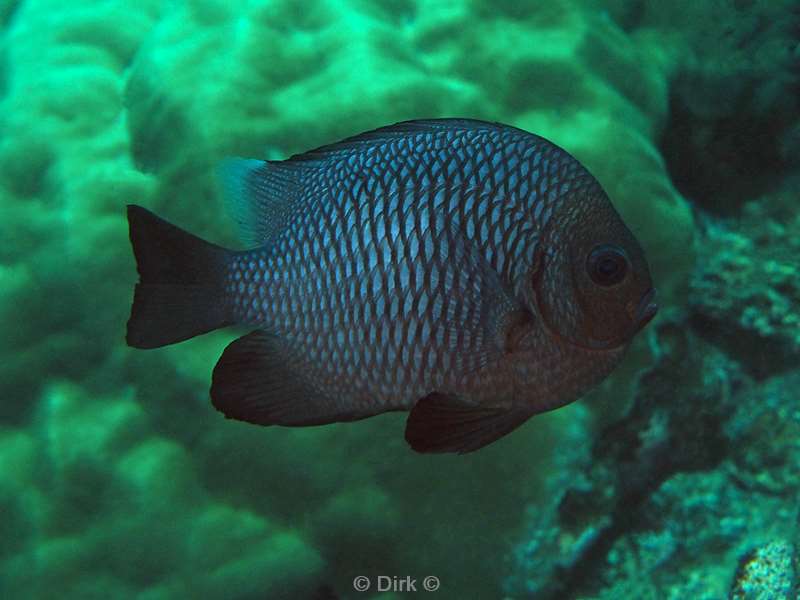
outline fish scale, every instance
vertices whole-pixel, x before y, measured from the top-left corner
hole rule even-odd
[[[223,185],[230,208],[252,250],[231,253],[130,208],[131,234],[141,277],[129,327],[129,343],[151,348],[235,322],[257,329],[228,346],[214,371],[211,395],[215,406],[229,417],[260,424],[309,425],[358,419],[389,410],[412,409],[405,437],[418,451],[474,451],[515,428],[532,414],[568,403],[604,378],[619,361],[633,334],[654,315],[653,292],[641,248],[617,215],[597,181],[570,155],[545,139],[509,126],[468,120],[433,120],[400,123],[301,154],[282,162],[232,159],[223,164]],[[181,313],[171,333],[156,333],[147,323],[156,319],[149,298],[164,292],[162,279],[196,308],[191,314]],[[156,266],[148,253],[149,236],[167,238],[173,267]],[[174,265],[190,260],[181,246],[194,248],[194,272],[207,274],[206,279],[178,274]],[[594,281],[617,266],[631,269],[622,286]],[[588,270],[603,260],[603,272]]]
[[[445,384],[453,365],[443,340],[431,336],[442,315],[429,309],[420,315],[427,336],[418,329],[408,330],[396,318],[404,316],[419,297],[433,310],[444,291],[412,286],[409,296],[396,297],[385,316],[373,303],[367,310],[361,304],[391,296],[391,283],[400,288],[404,282],[383,280],[373,296],[348,298],[345,305],[341,291],[347,278],[363,276],[367,270],[366,258],[375,254],[384,272],[387,264],[401,263],[416,276],[436,268],[410,251],[421,244],[421,221],[442,228],[447,218],[455,228],[464,223],[468,239],[474,240],[490,264],[500,272],[508,273],[507,257],[518,236],[532,238],[532,230],[522,233],[520,226],[528,216],[513,203],[501,204],[489,200],[500,191],[495,179],[506,180],[506,172],[516,172],[516,187],[526,184],[544,195],[548,191],[536,169],[547,170],[555,161],[538,154],[529,168],[524,160],[531,147],[520,144],[519,135],[489,130],[422,134],[374,146],[365,152],[317,166],[305,175],[307,194],[301,200],[310,210],[288,226],[286,232],[265,255],[265,273],[259,273],[247,252],[233,265],[232,272],[246,281],[276,272],[287,278],[258,288],[258,294],[267,293],[266,303],[257,303],[234,287],[231,299],[238,308],[236,320],[270,330],[299,347],[301,354],[313,351],[319,365],[313,369],[316,387],[390,408],[406,408],[421,393]],[[364,358],[357,347],[351,354],[373,374],[372,380],[358,374],[343,360],[344,344],[339,332],[342,327],[357,327],[387,352]],[[362,167],[370,167],[373,187],[363,186],[353,194],[347,181],[363,181]],[[432,194],[429,187],[418,185],[426,171],[429,179],[445,193]],[[348,321],[348,307],[369,316],[356,323]],[[402,362],[401,348],[420,349],[413,355],[418,360]],[[327,227],[334,244],[327,243],[320,232]],[[392,382],[375,393],[375,380]],[[502,150],[498,161],[489,150]],[[436,371],[427,368],[429,362],[442,367]],[[539,229],[546,225],[546,215],[537,225]],[[507,189],[512,199],[517,188]],[[307,282],[318,281],[319,290]],[[481,147],[490,139],[492,148]]]

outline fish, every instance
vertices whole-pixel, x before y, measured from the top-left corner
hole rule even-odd
[[[424,453],[469,453],[512,432],[534,415],[572,403],[602,381],[617,367],[635,335],[653,318],[659,308],[644,251],[596,179],[568,152],[542,137],[506,124],[452,118],[406,121],[367,132],[280,161],[228,158],[219,167],[220,194],[239,227],[245,250],[232,250],[207,242],[136,205],[127,205],[129,232],[138,272],[126,339],[131,348],[157,348],[231,325],[252,329],[226,346],[211,375],[211,404],[228,418],[264,426],[313,426],[353,421],[392,411],[408,411],[404,437],[413,450]]]

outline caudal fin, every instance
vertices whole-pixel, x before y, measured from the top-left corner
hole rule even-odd
[[[205,241],[171,224],[140,206],[127,205],[130,237],[140,279],[135,289],[131,315],[127,325],[126,340],[129,346],[140,348],[154,348],[178,342],[233,323],[224,299],[223,288],[224,268],[230,254],[228,250]]]

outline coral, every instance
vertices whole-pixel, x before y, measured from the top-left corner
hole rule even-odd
[[[62,598],[111,597],[120,598],[206,597],[300,597],[310,593],[321,577],[324,561],[307,537],[253,512],[220,504],[201,486],[193,460],[183,446],[151,433],[148,418],[129,390],[117,398],[88,398],[71,384],[53,384],[45,391],[33,428],[27,433],[5,431],[0,434],[0,457],[6,469],[0,480],[0,504],[13,519],[4,521],[4,542],[0,549],[0,577],[5,595],[16,598],[49,596],[57,588]]]
[[[756,548],[744,556],[738,568],[730,596],[730,600],[789,600],[797,598],[795,564],[795,556],[796,550],[792,544],[783,540],[777,540]]]
[[[800,280],[796,258],[800,253],[800,241],[794,233],[800,228],[800,214],[765,215],[761,205],[778,204],[778,200],[767,198],[762,203],[752,202],[735,223],[709,222],[704,234],[697,266],[692,276],[690,304],[697,327],[701,332],[724,346],[733,356],[746,357],[745,361],[759,377],[797,366],[800,362]]]

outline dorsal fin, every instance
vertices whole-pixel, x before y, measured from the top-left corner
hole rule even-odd
[[[436,119],[404,121],[350,137],[291,157],[284,161],[267,161],[239,158],[229,158],[222,162],[219,168],[219,177],[228,210],[240,227],[240,235],[245,243],[252,247],[270,244],[285,228],[295,211],[302,210],[302,192],[304,176],[327,160],[341,158],[377,145],[418,133],[445,131],[514,130],[514,128],[496,123],[467,119],[446,119]],[[520,134],[531,135],[520,130]]]
[[[366,147],[370,147],[396,139],[419,133],[443,131],[486,130],[508,129],[513,131],[514,128],[502,124],[470,119],[452,118],[443,118],[439,119],[409,120],[382,127],[346,138],[340,141],[322,146],[290,157],[287,162],[319,161],[356,152]]]
[[[270,244],[284,230],[292,215],[299,207],[297,201],[300,195],[301,186],[300,177],[307,167],[297,163],[237,158],[223,160],[218,169],[218,174],[227,209],[239,226],[240,236],[247,245],[252,247]]]

